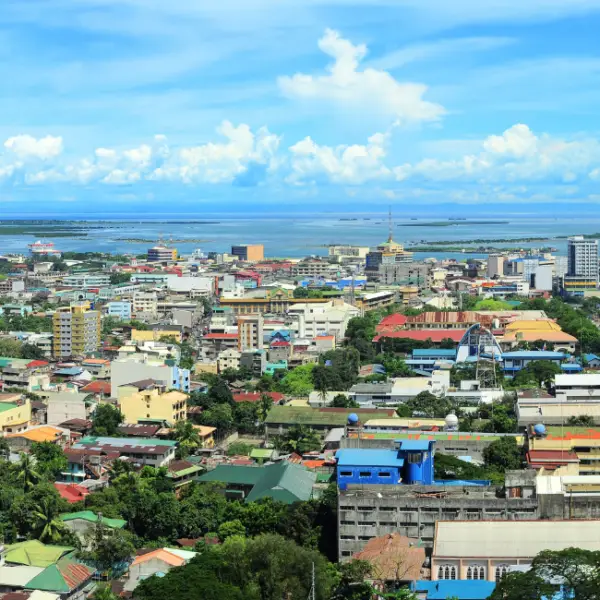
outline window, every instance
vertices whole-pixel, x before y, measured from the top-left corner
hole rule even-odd
[[[495,578],[496,582],[498,582],[507,574],[509,570],[509,566],[505,564],[500,564],[502,565],[497,565],[495,571]]]
[[[391,477],[391,473],[389,472],[379,472],[379,476],[382,477]]]
[[[359,472],[359,477],[371,477],[371,472],[369,471],[363,471]]]
[[[455,580],[457,572],[455,566],[451,565],[440,565],[438,569],[438,579],[445,580]]]
[[[345,477],[350,477],[352,476],[352,472],[350,471],[341,471],[340,474],[340,476]]]
[[[485,567],[477,565],[473,566],[469,566],[467,570],[467,580],[485,580]]]
[[[422,462],[422,457],[420,453],[411,452],[413,453],[407,453],[407,462],[410,464],[418,464]]]

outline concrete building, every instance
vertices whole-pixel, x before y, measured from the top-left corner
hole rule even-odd
[[[44,394],[46,398],[47,408],[47,425],[58,426],[65,422],[75,419],[86,420],[88,417],[85,401],[87,394],[78,392],[74,390],[65,390],[67,391],[48,392]]]
[[[0,390],[6,388],[17,388],[25,392],[36,392],[49,387],[50,383],[50,377],[48,363],[44,361],[34,361],[27,359],[19,359],[8,357],[0,357]]]
[[[110,301],[105,306],[106,315],[110,317],[116,318],[127,321],[131,319],[132,311],[132,307],[131,302],[125,301]]]
[[[501,254],[496,253],[494,254],[489,254],[488,257],[486,274],[488,278],[501,277],[504,273],[504,265],[505,257]]]
[[[158,297],[156,292],[150,292],[138,291],[133,294],[132,305],[132,313],[137,317],[147,315],[150,317],[155,317],[158,313]]]
[[[263,325],[264,321],[262,313],[254,315],[249,315],[239,316],[237,323],[239,339],[238,340],[239,344],[238,349],[241,353],[248,350],[258,350],[263,348]]]
[[[266,351],[262,350],[249,350],[241,352],[239,363],[239,367],[244,367],[250,370],[254,376],[259,377],[265,372],[267,364]]]
[[[151,420],[151,421],[166,422],[171,426],[186,419],[187,409],[187,394],[176,391],[166,391],[167,387],[152,380],[146,380],[123,385],[119,389],[119,405],[124,418],[124,422],[133,424]]]
[[[556,401],[561,402],[572,403],[576,402],[583,403],[600,403],[600,375],[594,374],[563,374],[555,376],[555,387]]]
[[[102,437],[89,436],[83,438],[72,447],[76,450],[84,450],[90,448],[99,449],[107,453],[113,453],[118,452],[120,456],[132,459],[133,461],[142,465],[148,465],[157,468],[168,465],[175,457],[175,453],[177,445],[176,441],[158,439]]]
[[[440,521],[436,523],[434,544],[431,559],[431,580],[484,580],[497,582],[505,575],[516,567],[520,570],[528,570],[537,554],[545,550],[558,551],[573,547],[591,551],[600,551],[600,521],[590,520],[579,521],[568,520],[564,521],[480,521],[474,522]]]
[[[221,352],[218,356],[217,362],[218,364],[218,371],[222,373],[224,371],[228,369],[238,370],[240,366],[240,362],[242,354],[238,351],[233,348],[229,348]]]
[[[82,274],[70,275],[63,278],[62,285],[69,287],[79,288],[100,287],[105,287],[110,285],[110,275],[99,273],[86,273]]]
[[[140,359],[136,356],[120,360],[116,360],[111,363],[111,393],[112,397],[117,397],[120,386],[133,382],[143,380],[150,379],[161,382],[169,389],[173,388],[179,391],[186,393],[190,392],[190,371],[186,369],[182,369],[174,365],[166,364],[163,362],[144,359],[143,354]]]
[[[2,401],[0,396],[0,433],[6,434],[22,432],[28,428],[31,420],[31,405],[29,399],[22,400],[19,398],[14,401]]]
[[[236,260],[247,262],[258,262],[264,260],[264,245],[260,244],[255,244],[253,245],[238,245],[232,246],[231,254],[234,256]]]
[[[376,271],[372,271],[368,273],[369,278],[378,280],[381,284],[390,285],[398,284],[408,286],[414,286],[421,290],[429,288],[431,284],[431,278],[433,267],[431,263],[421,263],[409,261],[390,264],[381,264]]]
[[[139,583],[152,576],[159,574],[163,576],[175,567],[182,567],[198,554],[187,550],[172,548],[160,548],[137,556],[129,567],[128,573],[123,589],[127,592],[132,593]]]
[[[580,276],[588,278],[592,278],[598,281],[599,267],[598,240],[586,240],[583,236],[575,236],[568,239],[568,248],[567,252],[568,258],[568,276]]]
[[[90,309],[89,302],[74,303],[70,307],[58,308],[53,317],[53,356],[60,359],[76,356],[83,356],[97,351],[101,341],[101,319],[100,312]]]
[[[298,338],[314,338],[320,335],[334,335],[337,343],[341,342],[345,335],[347,325],[350,319],[361,314],[360,309],[339,299],[320,304],[306,303],[295,304],[289,308],[288,315],[297,322]]]
[[[334,259],[338,262],[349,262],[358,259],[365,259],[369,251],[369,247],[346,245],[332,245],[328,247],[328,255],[330,259]]]
[[[159,244],[147,250],[147,262],[174,262],[177,258],[177,250],[174,248],[170,248],[163,245],[159,243]]]

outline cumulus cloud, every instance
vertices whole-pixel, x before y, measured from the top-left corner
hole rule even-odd
[[[398,81],[386,71],[373,68],[360,69],[360,64],[368,52],[364,44],[354,45],[349,40],[342,38],[338,31],[327,29],[324,35],[319,41],[319,48],[334,60],[328,67],[325,75],[311,75],[299,73],[292,76],[283,76],[278,79],[279,88],[284,95],[291,98],[333,102],[346,108],[369,113],[379,113],[392,117],[397,123],[435,121],[445,114],[445,109],[440,105],[423,99],[428,87],[424,84]]]
[[[59,136],[57,137],[49,135],[38,139],[30,135],[26,134],[24,135],[19,135],[8,138],[4,143],[4,147],[18,157],[25,160],[32,158],[42,159],[43,160],[53,158],[59,156],[63,150],[63,139]]]
[[[391,175],[391,170],[382,163],[386,153],[385,147],[388,139],[388,134],[377,133],[369,138],[367,145],[340,145],[335,147],[318,145],[311,137],[307,137],[289,148],[290,155],[291,174],[287,177],[289,182],[299,184],[304,182],[325,180],[332,183],[349,184],[355,185],[364,183],[371,180],[385,178]]]

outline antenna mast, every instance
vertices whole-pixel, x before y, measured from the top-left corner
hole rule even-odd
[[[389,236],[388,241],[391,242],[393,238],[393,228],[392,213],[392,209],[390,204],[389,206],[389,214],[388,218],[389,222]]]

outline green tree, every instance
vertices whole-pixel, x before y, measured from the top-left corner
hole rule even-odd
[[[276,437],[274,441],[276,448],[285,452],[296,452],[301,454],[307,452],[321,449],[322,443],[318,433],[313,430],[302,425],[295,425],[288,430],[285,435]]]
[[[276,387],[279,391],[288,395],[297,397],[308,396],[314,388],[312,377],[312,372],[316,365],[314,364],[300,365],[287,373]]]
[[[37,470],[34,460],[32,456],[22,453],[19,462],[16,466],[16,480],[22,487],[22,489],[26,491],[31,489],[40,479],[40,475]]]
[[[38,538],[45,543],[58,543],[66,531],[66,527],[64,523],[60,518],[57,509],[56,503],[52,502],[47,498],[43,498],[33,516],[36,523],[36,528],[38,532]]]
[[[571,426],[594,427],[595,425],[595,421],[593,417],[589,415],[580,415],[576,416],[572,416],[567,420],[567,424]]]
[[[224,522],[219,526],[218,533],[219,539],[223,542],[229,538],[233,536],[246,536],[246,529],[242,523],[238,518],[233,520]]]
[[[41,476],[45,477],[53,481],[67,468],[67,459],[61,447],[50,442],[34,442],[31,447],[31,454],[35,457],[37,470]]]
[[[372,576],[373,566],[367,561],[354,559],[348,562],[342,563],[338,566],[339,576],[339,582],[332,596],[332,600],[371,600],[374,596],[373,586],[366,581]]]
[[[102,585],[98,585],[91,596],[92,600],[119,600],[119,596],[116,595],[112,590],[109,584],[104,584]]]
[[[232,407],[228,404],[217,404],[210,409],[203,411],[200,418],[202,424],[215,427],[221,432],[228,432],[232,430],[234,425],[234,421]]]
[[[21,358],[22,346],[21,342],[7,338],[5,339],[0,339],[0,356],[15,358]]]
[[[202,442],[198,433],[192,422],[188,421],[179,421],[172,432],[173,439],[179,442],[177,452],[180,457],[184,457],[194,453],[197,449],[202,447]]]
[[[486,466],[494,468],[502,472],[509,470],[516,470],[521,468],[522,462],[521,450],[519,447],[515,438],[511,436],[504,436],[493,442],[484,449],[483,455]]]
[[[515,572],[513,573],[507,573],[496,586],[489,600],[541,600],[554,597],[554,588],[537,575],[531,572]]]
[[[92,421],[92,434],[98,436],[113,436],[117,434],[119,425],[123,422],[123,416],[119,409],[109,404],[99,404],[96,409]]]
[[[337,394],[333,399],[331,406],[335,408],[357,408],[360,406],[357,402],[343,394]]]
[[[41,348],[35,345],[26,343],[21,346],[21,358],[25,359],[34,360],[45,360],[45,355]]]
[[[227,451],[227,456],[249,456],[254,446],[238,441],[236,441],[228,446]]]
[[[127,560],[136,552],[129,533],[118,529],[112,529],[103,524],[101,520],[99,520],[89,527],[84,537],[84,550],[80,551],[80,557],[85,560],[93,563],[100,572],[105,572],[111,575],[114,568]]]
[[[309,296],[309,292],[307,288],[300,286],[299,286],[294,289],[293,293],[293,297],[296,298],[308,298]]]
[[[554,377],[562,372],[560,366],[550,361],[537,360],[529,363],[515,375],[513,382],[515,386],[524,385],[534,383],[541,387],[550,388],[554,382]]]

